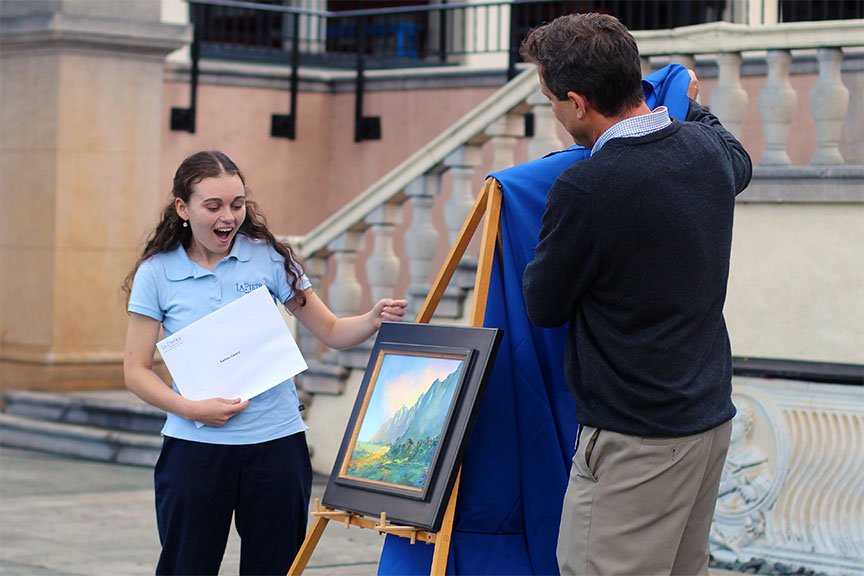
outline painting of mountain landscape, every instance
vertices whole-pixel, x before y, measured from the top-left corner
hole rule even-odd
[[[422,492],[434,467],[434,462],[441,436],[444,431],[465,365],[465,356],[432,356],[403,353],[388,353],[384,350],[379,357],[379,365],[364,413],[360,415],[362,422],[342,470],[343,476]]]

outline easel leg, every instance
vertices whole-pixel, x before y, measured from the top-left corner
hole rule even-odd
[[[329,519],[318,516],[315,520],[311,529],[304,541],[288,572],[288,576],[300,576],[303,572],[325,529]]]
[[[430,574],[430,576],[444,576],[446,572],[447,562],[448,559],[455,514],[456,497],[458,493],[459,483],[461,475],[461,468],[453,487],[453,490],[443,520],[441,528],[437,533]]]
[[[470,326],[483,327],[495,249],[500,238],[500,214],[502,199],[500,184],[495,179],[491,178],[486,181],[450,257],[458,262],[468,243],[461,236],[471,237],[479,223],[478,212],[485,216],[485,220],[481,240],[480,254],[475,282],[473,308],[470,322]],[[461,468],[454,484],[440,530],[437,534],[430,576],[445,576],[455,515],[455,509],[461,475]],[[430,293],[419,321],[428,321],[444,290],[436,290]],[[455,267],[452,261],[447,261],[439,278],[446,286]],[[426,313],[427,305],[430,311]]]

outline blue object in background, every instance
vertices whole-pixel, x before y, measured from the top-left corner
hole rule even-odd
[[[574,400],[569,392],[563,370],[563,354],[567,339],[567,327],[544,329],[532,325],[527,318],[521,287],[523,271],[534,255],[548,191],[563,169],[590,156],[588,150],[576,145],[534,161],[490,174],[500,182],[503,190],[501,214],[502,254],[493,264],[484,326],[502,328],[505,332],[464,458],[447,570],[448,574],[486,574],[493,575],[558,574],[556,550],[561,508],[568,480],[577,429]],[[666,105],[672,117],[684,121],[690,104],[686,94],[690,79],[686,68],[673,63],[642,80],[649,108]],[[379,565],[379,575],[429,575],[434,547],[387,535]]]

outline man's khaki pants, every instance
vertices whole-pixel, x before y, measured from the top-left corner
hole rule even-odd
[[[562,575],[653,575],[657,574],[708,575],[708,539],[722,470],[730,439],[731,425],[730,421],[706,432],[685,437],[659,438],[632,436],[589,427],[582,427],[565,497],[557,550],[558,562]]]

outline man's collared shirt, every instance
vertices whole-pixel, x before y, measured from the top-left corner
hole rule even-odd
[[[591,150],[591,156],[599,151],[607,141],[613,138],[623,138],[643,136],[660,130],[672,124],[666,106],[660,106],[650,113],[622,120],[607,129],[598,139]]]

